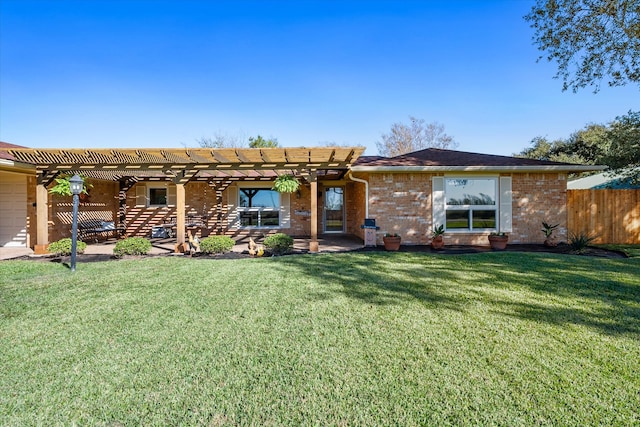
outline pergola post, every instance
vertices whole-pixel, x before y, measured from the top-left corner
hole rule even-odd
[[[319,252],[318,235],[318,196],[317,175],[315,171],[310,174],[308,178],[310,183],[311,200],[311,204],[310,211],[311,209],[310,226],[310,234],[311,232],[309,247],[310,252]]]
[[[182,183],[176,183],[176,239],[177,237],[175,252],[181,252],[184,250],[185,236],[185,206],[185,185]]]
[[[46,184],[42,183],[38,183],[36,189],[36,208],[37,224],[36,231],[37,237],[36,239],[37,243],[34,248],[35,254],[43,254],[47,253],[48,242],[48,193]]]

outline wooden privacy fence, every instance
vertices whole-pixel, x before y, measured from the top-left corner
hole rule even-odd
[[[569,233],[584,233],[597,236],[593,243],[630,244],[640,244],[640,190],[587,189],[589,190],[567,190],[567,220]]]

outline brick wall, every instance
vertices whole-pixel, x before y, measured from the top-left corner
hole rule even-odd
[[[386,233],[397,233],[401,235],[404,244],[426,244],[430,242],[429,233],[431,226],[431,180],[432,174],[388,173],[374,173],[370,174],[353,174],[357,178],[361,178],[369,181],[369,217],[376,219],[376,224],[380,229],[377,234],[378,244],[382,244],[382,236]],[[359,191],[364,192],[364,185],[358,186]]]
[[[80,202],[78,210],[78,221],[92,220],[117,221],[118,203],[117,197],[118,191],[118,183],[109,181],[88,180],[89,184],[94,185],[89,190],[89,197],[84,201]],[[62,196],[49,194],[49,242],[53,242],[63,238],[71,237],[73,207],[72,196]],[[36,229],[35,221],[32,229]],[[32,241],[35,242],[35,235]],[[35,200],[35,190],[33,196]],[[50,187],[56,184],[54,182]]]
[[[567,199],[566,186],[567,182],[565,173],[525,173],[525,174],[512,174],[513,206],[513,231],[510,235],[510,243],[543,243],[545,238],[542,232],[542,221],[552,224],[560,224],[553,234],[558,242],[567,241],[567,216],[566,207]]]
[[[378,244],[382,244],[382,236],[386,233],[397,233],[401,235],[403,244],[416,245],[429,244],[432,226],[431,178],[442,174],[418,173],[376,173],[364,174],[360,173],[353,176],[369,181],[369,216],[376,219],[376,223],[380,228],[377,234]],[[541,221],[561,224],[555,233],[559,241],[566,241],[566,175],[555,173],[524,173],[502,176],[512,176],[513,201],[512,206],[513,231],[510,235],[510,243],[543,243],[544,237],[541,231]],[[487,232],[480,233],[446,233],[444,237],[447,244],[464,245],[487,245]],[[361,194],[353,197],[353,201],[364,203],[364,185],[358,185],[355,190]]]
[[[377,234],[377,240],[381,245],[383,233],[400,233],[404,244],[429,244],[432,227],[431,181],[434,174],[426,173],[360,173],[353,176],[369,181],[369,218],[375,218],[380,229]],[[513,231],[510,235],[510,243],[542,243],[545,237],[540,230],[542,221],[560,225],[555,234],[559,242],[567,240],[566,186],[566,175],[555,173],[524,173],[512,175],[513,203]],[[231,235],[247,235],[247,230],[228,230],[225,209],[226,195],[223,195],[219,223],[215,190],[205,183],[193,182],[185,186],[185,201],[187,215],[208,215],[206,227],[199,232],[201,236],[221,232]],[[324,192],[325,186],[345,185],[346,232],[364,238],[361,228],[365,217],[365,184],[350,181],[318,183],[318,230],[321,234],[323,229]],[[175,207],[150,207],[136,206],[136,190],[135,186],[126,193],[127,235],[149,236],[153,225],[162,224],[164,220],[175,216]],[[80,219],[100,219],[118,222],[118,183],[105,181],[91,181],[94,186],[90,191],[91,198],[80,206]],[[291,229],[260,230],[265,234],[282,231],[293,236],[310,236],[310,185],[301,185],[299,198],[296,192],[290,196],[291,210]],[[50,229],[49,240],[53,241],[70,236],[72,203],[71,199],[50,195]],[[446,244],[468,245],[472,244],[487,245],[486,233],[445,233]],[[35,178],[29,177],[28,201],[29,229],[31,243],[36,241],[35,209],[32,204],[35,200]]]

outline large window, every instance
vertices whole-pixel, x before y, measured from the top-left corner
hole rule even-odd
[[[239,206],[238,211],[241,227],[280,227],[280,194],[276,191],[270,189],[254,188],[239,188]]]
[[[446,229],[450,231],[461,230],[493,230],[497,228],[497,178],[445,178],[445,199]]]

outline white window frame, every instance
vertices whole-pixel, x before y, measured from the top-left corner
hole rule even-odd
[[[276,191],[270,187],[262,187],[247,185],[239,185],[237,193],[237,220],[238,228],[245,229],[265,229],[282,228],[283,217],[281,208],[283,201],[282,193],[278,193],[278,207],[270,207],[266,208],[262,207],[241,207],[241,192],[245,189]],[[278,212],[278,226],[270,225],[261,225],[260,220],[262,212]],[[250,225],[246,226],[242,225],[242,221],[241,216],[243,212],[258,212],[258,225]]]
[[[444,176],[443,189],[444,201],[443,206],[444,210],[443,214],[443,218],[446,231],[452,233],[472,233],[498,231],[500,222],[500,204],[499,199],[500,191],[498,182],[499,176]],[[494,184],[494,194],[495,204],[491,205],[450,205],[446,202],[450,199],[447,194],[447,180],[456,180],[454,179],[469,180],[492,180]],[[455,211],[454,210],[469,211],[469,228],[455,228],[449,229],[446,225],[446,215],[448,211]],[[487,228],[473,228],[473,211],[495,211],[495,227]]]

